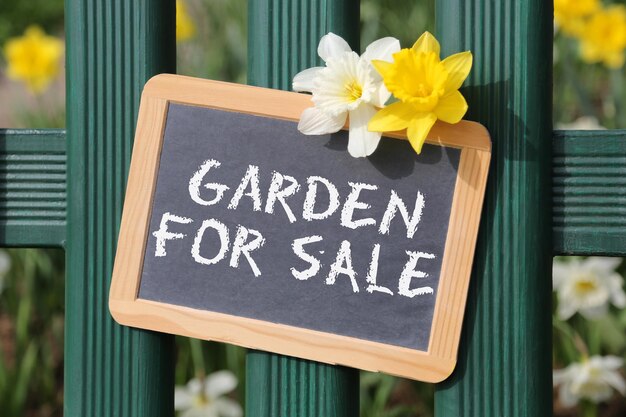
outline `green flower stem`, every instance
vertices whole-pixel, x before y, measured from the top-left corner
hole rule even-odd
[[[591,103],[589,96],[582,86],[585,83],[581,83],[579,79],[579,75],[576,70],[574,61],[571,58],[577,54],[577,49],[574,42],[568,39],[563,43],[566,45],[564,53],[561,56],[563,64],[562,66],[564,70],[563,72],[567,80],[567,84],[572,86],[578,98],[583,111],[587,115],[593,116],[600,120],[599,116]]]
[[[581,354],[577,348],[575,342],[576,338],[574,329],[566,322],[560,320],[556,317],[553,317],[552,321],[554,329],[559,331],[563,335],[566,337],[558,339],[562,342],[563,353],[566,355],[565,362],[566,363],[571,363],[580,360]]]
[[[598,409],[597,405],[588,401],[583,401],[580,405],[582,417],[598,417]]]
[[[600,354],[601,342],[602,337],[601,336],[601,330],[596,321],[586,321],[587,333],[587,344],[589,351],[589,355],[596,355]]]
[[[623,96],[626,92],[624,89],[624,85],[623,81],[624,73],[623,69],[612,69],[610,75],[610,86],[611,94],[615,109],[615,128],[622,129],[626,128],[626,117],[625,110],[623,103]]]
[[[195,376],[201,379],[206,376],[206,368],[203,354],[202,349],[202,341],[197,339],[189,338],[190,348],[194,370]]]

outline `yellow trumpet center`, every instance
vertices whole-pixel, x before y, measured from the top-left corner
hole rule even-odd
[[[358,82],[354,81],[347,83],[345,87],[347,97],[349,102],[353,102],[361,98],[362,94],[362,87]]]
[[[596,283],[593,281],[588,279],[584,279],[577,282],[576,281],[575,287],[577,292],[581,294],[586,294],[595,290],[597,287]]]

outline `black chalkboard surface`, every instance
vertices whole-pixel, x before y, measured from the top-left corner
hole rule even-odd
[[[371,158],[351,158],[347,151],[347,131],[317,137],[299,134],[291,106],[307,107],[305,95],[214,83],[205,86],[207,97],[189,98],[199,87],[188,79],[175,77],[177,93],[189,89],[182,99],[162,100],[163,90],[155,87],[157,98],[144,94],[128,189],[111,292],[111,311],[121,323],[240,344],[324,361],[362,367],[427,380],[439,380],[452,370],[460,325],[486,173],[480,155],[489,155],[483,141],[469,140],[457,132],[448,133],[457,146],[443,145],[445,138],[426,144],[418,156],[406,141],[385,136]],[[254,100],[256,112],[244,107]],[[236,96],[241,105],[228,104]],[[468,135],[484,131],[468,129]],[[468,154],[474,158],[468,167]]]
[[[139,294],[139,298],[290,325],[422,350],[427,349],[460,154],[460,149],[426,145],[421,155],[413,153],[408,142],[384,138],[373,156],[367,160],[351,158],[347,152],[347,132],[310,138],[298,132],[296,122],[172,103],[168,112]],[[397,205],[387,233],[381,233],[380,226],[393,192],[410,215],[420,216],[411,238],[407,238],[407,228]],[[203,221],[219,222],[228,232],[229,243],[223,246],[218,229],[211,225],[204,233],[196,254],[208,259],[220,258],[220,251],[226,251],[221,260],[211,264],[193,259],[192,250]],[[330,196],[326,182],[338,193],[336,210],[324,219],[307,219],[303,215],[306,196],[317,190],[313,214],[328,211]],[[206,161],[214,161],[200,182],[199,197],[202,201],[215,200],[219,192],[214,188],[228,186],[218,202],[202,205],[190,198],[189,183]],[[248,231],[246,242],[263,239],[263,245],[249,252],[250,259],[233,250],[239,226],[258,232],[253,235]],[[293,187],[298,192],[272,204],[271,183],[280,174],[282,188]],[[159,253],[157,238],[163,219],[170,216],[192,220],[187,223],[171,221],[167,224],[168,231],[176,235],[163,240],[165,248]],[[402,292],[399,283],[406,264],[419,256],[418,262],[407,271],[422,271],[424,277],[414,277]],[[297,272],[312,267],[311,261],[318,272],[302,278]],[[336,268],[331,269],[342,246],[347,251]],[[367,282],[368,272],[374,270],[378,287]],[[293,247],[307,239],[299,256]],[[345,203],[359,190],[357,204]],[[378,258],[371,269],[372,252],[376,246]],[[415,288],[423,288],[423,294],[414,295]],[[219,184],[207,189],[205,183]],[[416,202],[424,207],[415,211]],[[356,207],[347,215],[348,206]]]

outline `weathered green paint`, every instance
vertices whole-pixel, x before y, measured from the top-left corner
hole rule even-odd
[[[559,255],[599,255],[626,256],[626,248],[622,241],[626,231],[626,184],[623,179],[626,174],[626,130],[607,131],[557,131],[553,133],[552,189],[553,253]],[[0,245],[7,247],[56,247],[64,245],[66,229],[66,135],[63,129],[0,129]]]
[[[145,82],[154,74],[175,71],[175,2],[171,0],[138,0],[132,1],[66,0],[67,79],[67,96],[68,210],[64,414],[68,416],[93,417],[111,416],[128,417],[173,416],[173,379],[174,361],[172,336],[119,326],[113,321],[108,309],[108,292],[140,95]]]
[[[457,368],[452,378],[437,387],[435,405],[436,417],[544,417],[552,415],[551,350],[551,176],[552,9],[552,2],[544,0],[437,0],[437,32],[443,47],[442,55],[469,49],[474,53],[474,67],[463,91],[469,103],[469,119],[481,122],[489,129],[493,143],[493,153],[479,240],[477,247]]]
[[[321,64],[317,53],[317,44],[322,36],[331,31],[344,37],[354,49],[358,50],[359,0],[249,0],[249,28],[248,33],[249,56],[248,79],[251,84],[267,87],[290,90],[292,77],[302,69]],[[247,356],[247,366],[246,415],[252,417],[351,417],[359,415],[358,372],[352,369],[331,366],[273,354],[251,351]]]
[[[553,211],[553,237],[555,253],[560,254],[593,255],[591,254],[626,256],[626,131],[556,131],[554,135],[553,144],[552,191]]]
[[[65,130],[52,130],[0,129],[0,245],[6,247],[58,247],[64,245],[66,229],[66,167]]]

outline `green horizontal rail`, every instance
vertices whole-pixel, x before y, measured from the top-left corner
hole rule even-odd
[[[626,254],[626,130],[609,130],[607,131],[555,131],[553,141],[553,172],[552,176],[553,226],[553,245],[555,254],[589,255],[596,254],[622,256]]]
[[[64,245],[66,233],[66,210],[67,204],[65,130],[24,130],[0,129],[0,245],[7,247],[55,247]]]
[[[605,131],[555,131],[553,138],[553,178],[552,182],[553,220],[553,250],[556,255],[605,255],[626,256],[626,246],[623,241],[626,234],[626,130]],[[31,130],[27,129],[0,129],[0,245],[7,247],[55,247],[64,245],[66,233],[66,164],[65,131],[60,129]]]

